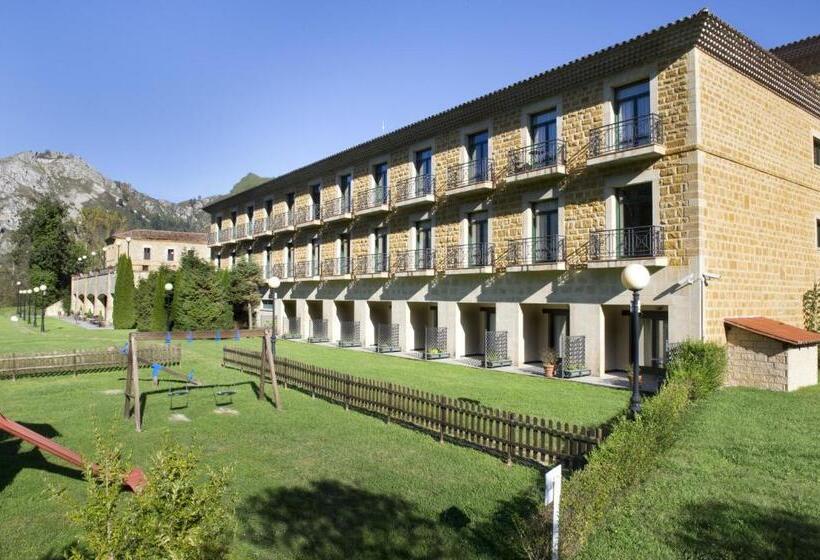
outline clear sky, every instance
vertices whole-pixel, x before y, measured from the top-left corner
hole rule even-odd
[[[321,2],[181,1],[76,1],[4,0],[0,5],[0,157],[24,150],[57,150],[79,154],[112,179],[127,181],[148,194],[171,200],[224,192],[249,170],[267,176],[278,175],[355,144],[388,131],[697,11],[705,5],[697,1],[639,1],[527,2],[505,1]],[[705,6],[767,48],[820,32],[820,0],[787,1],[715,1]]]

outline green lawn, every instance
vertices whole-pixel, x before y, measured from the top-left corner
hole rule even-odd
[[[222,345],[210,340],[184,344],[182,371],[193,369],[203,382],[236,383],[235,416],[215,414],[211,389],[193,390],[188,408],[181,411],[190,422],[172,421],[165,384],[147,397],[143,434],[121,418],[122,395],[108,393],[123,387],[123,371],[0,382],[0,411],[84,454],[92,452],[94,427],[112,430],[133,455],[134,463],[143,465],[165,436],[202,448],[204,460],[212,465],[233,465],[240,526],[234,549],[234,558],[374,558],[513,558],[515,536],[510,517],[513,511],[524,511],[538,501],[540,476],[535,469],[521,466],[506,467],[499,459],[467,448],[440,444],[432,437],[289,390],[283,392],[284,412],[256,399],[249,376],[219,367]],[[579,423],[606,420],[623,405],[624,393],[569,383],[555,382],[292,343],[281,343],[280,354],[365,376],[392,379],[450,395],[477,398],[486,404],[545,415]],[[82,482],[63,464],[16,440],[0,435],[0,558],[48,558],[56,556],[75,536],[73,528],[65,523],[61,506],[46,499],[46,487],[55,483],[77,497],[82,495]],[[121,331],[84,330],[55,320],[48,321],[49,332],[42,336],[24,324],[12,324],[4,313],[0,320],[0,353],[121,345],[128,335]],[[258,348],[258,342],[244,341],[244,345]],[[151,389],[146,369],[144,389]]]
[[[725,389],[696,405],[684,427],[682,437],[662,459],[657,469],[633,496],[606,519],[606,528],[593,536],[582,556],[584,560],[649,558],[656,559],[787,559],[820,558],[820,441],[817,430],[820,425],[820,385],[788,394],[746,389]]]

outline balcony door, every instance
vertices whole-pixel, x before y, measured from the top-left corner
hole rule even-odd
[[[339,182],[341,202],[341,213],[349,212],[351,208],[352,192],[351,186],[352,180],[351,175],[347,174],[341,176]]]
[[[641,349],[640,364],[642,373],[662,373],[665,369],[665,365],[668,342],[668,314],[664,311],[643,311],[641,315]]]
[[[284,276],[288,278],[293,278],[293,268],[294,264],[293,261],[294,257],[293,244],[292,242],[288,242],[285,249],[285,267]]]
[[[375,230],[374,241],[374,247],[375,249],[373,259],[374,272],[384,272],[387,270],[388,252],[388,236],[386,228],[379,228]]]
[[[533,207],[532,218],[532,234],[533,240],[531,257],[533,262],[553,262],[558,260],[558,235],[559,229],[557,204],[553,201],[536,203]]]
[[[319,276],[320,256],[320,251],[321,243],[319,237],[311,239],[311,276]]]
[[[386,203],[387,199],[388,179],[388,167],[386,162],[378,164],[373,167],[373,174],[375,186],[375,194],[373,202],[373,205],[378,205]]]
[[[416,255],[415,270],[426,270],[432,268],[432,230],[430,220],[424,220],[416,223]]]
[[[648,183],[625,188],[617,190],[617,234],[618,256],[627,258],[636,257],[648,257],[654,255],[654,242],[652,198],[652,185]]]
[[[472,182],[479,182],[487,180],[488,176],[488,170],[489,148],[488,142],[489,138],[488,131],[482,131],[468,136],[467,148],[468,156],[468,160],[470,164],[468,178]]]
[[[430,193],[430,178],[432,174],[432,149],[426,149],[415,152],[415,162],[414,162],[416,174],[415,187],[415,191],[409,194],[413,197],[428,194]]]
[[[614,105],[616,120],[616,142],[620,149],[626,149],[648,143],[650,139],[651,125],[647,117],[650,113],[650,94],[648,80],[635,83],[615,89],[615,101]]]
[[[469,236],[468,243],[468,262],[469,266],[485,266],[489,264],[488,252],[489,234],[489,228],[488,215],[486,211],[471,213],[468,217]]]
[[[531,142],[530,149],[530,165],[536,167],[551,165],[555,162],[555,141],[557,138],[557,114],[555,110],[552,110],[531,115],[530,120],[530,138]]]
[[[348,234],[344,233],[339,236],[340,245],[339,246],[339,274],[349,274],[350,250],[350,239]]]
[[[313,208],[314,213],[311,218],[318,216],[317,212],[320,205],[321,199],[321,184],[315,184],[311,186],[311,201]]]

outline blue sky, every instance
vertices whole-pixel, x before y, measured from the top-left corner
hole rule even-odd
[[[57,150],[79,154],[111,178],[126,181],[152,195],[171,200],[224,192],[247,171],[275,176],[378,135],[421,118],[704,8],[703,2],[624,1],[563,3],[499,1],[329,2],[172,1],[142,2],[54,2],[5,0],[0,10],[0,157],[24,150]],[[763,2],[713,2],[705,6],[767,48],[820,32],[820,1],[783,2],[778,10]]]

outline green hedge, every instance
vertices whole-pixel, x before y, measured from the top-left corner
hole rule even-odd
[[[686,341],[675,348],[667,365],[668,380],[658,394],[644,401],[641,414],[634,422],[622,417],[618,419],[611,434],[600,447],[590,453],[587,465],[567,482],[562,500],[562,531],[561,552],[563,558],[573,558],[582,550],[589,536],[604,520],[606,515],[631,493],[639,489],[640,482],[651,472],[660,455],[672,445],[676,438],[690,402],[706,396],[720,386],[725,374],[727,358],[725,348],[714,343],[695,341]],[[528,538],[524,545],[528,557],[549,558],[549,550],[543,550],[539,556],[531,553],[535,543],[548,541],[543,537],[552,530],[549,524],[541,522],[542,531],[539,539]]]

